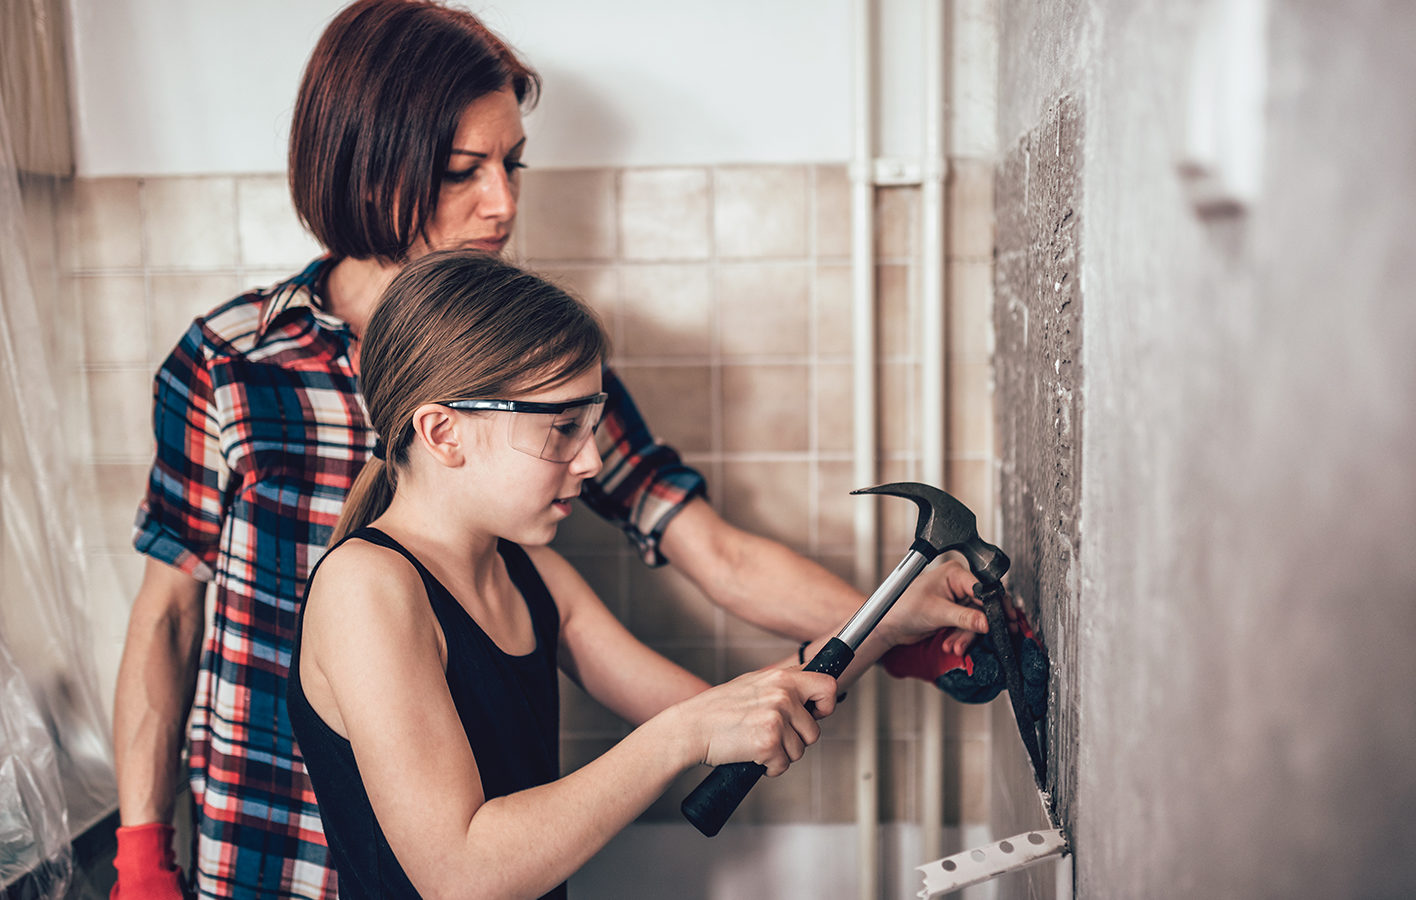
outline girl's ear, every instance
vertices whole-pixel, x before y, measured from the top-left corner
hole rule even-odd
[[[464,460],[464,449],[455,413],[447,407],[431,403],[420,406],[415,411],[412,420],[415,436],[415,443],[420,443],[436,462],[443,466],[452,467],[460,466]]]

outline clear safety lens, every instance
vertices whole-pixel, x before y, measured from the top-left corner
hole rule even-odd
[[[509,442],[513,448],[548,461],[568,462],[574,459],[592,436],[599,422],[604,403],[600,401],[570,408],[558,413],[513,412],[508,417],[510,421]]]

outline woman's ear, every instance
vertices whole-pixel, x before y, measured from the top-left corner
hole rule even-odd
[[[464,449],[455,414],[450,408],[441,405],[429,403],[418,407],[413,414],[412,422],[416,442],[421,444],[439,465],[450,467],[460,466],[464,460]]]

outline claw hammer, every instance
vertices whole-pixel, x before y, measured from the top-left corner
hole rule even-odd
[[[837,678],[850,664],[858,648],[920,572],[941,553],[955,549],[963,555],[973,573],[985,585],[997,585],[1009,566],[1008,557],[997,547],[979,538],[974,513],[945,491],[920,483],[892,483],[858,490],[851,494],[878,494],[904,497],[914,501],[920,510],[914,541],[902,560],[844,626],[805,666],[804,671],[823,672]],[[719,765],[682,801],[681,812],[705,836],[714,837],[767,769],[754,761]]]

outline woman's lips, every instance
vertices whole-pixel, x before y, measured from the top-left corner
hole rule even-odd
[[[499,237],[493,237],[480,239],[472,241],[467,244],[469,248],[496,253],[501,251],[505,246],[509,240],[509,235],[504,235]]]

